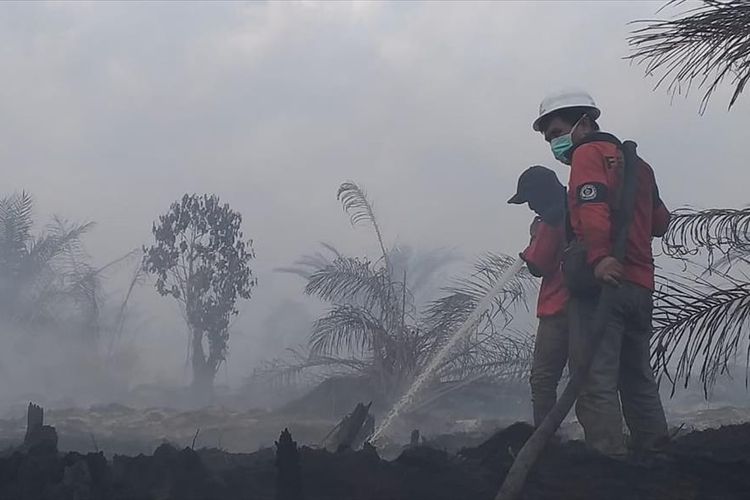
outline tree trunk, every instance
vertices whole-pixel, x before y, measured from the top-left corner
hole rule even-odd
[[[286,429],[281,433],[279,441],[276,442],[276,467],[278,472],[276,482],[276,500],[303,500],[303,494],[301,468],[301,464],[299,450],[288,429]]]
[[[193,377],[191,387],[193,394],[194,401],[198,407],[207,406],[213,403],[213,389],[215,372],[209,364],[204,351],[203,342],[204,333],[201,331],[193,331],[192,348],[192,365]]]
[[[358,403],[353,411],[342,419],[324,440],[324,447],[330,451],[335,452],[341,451],[347,449],[353,449],[356,443],[363,441],[373,432],[363,433],[363,428],[367,423],[370,416],[369,412],[372,402],[368,404]]]

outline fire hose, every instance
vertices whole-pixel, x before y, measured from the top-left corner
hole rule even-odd
[[[508,472],[495,500],[516,500],[520,495],[528,474],[550,439],[567,415],[577,399],[586,380],[591,365],[606,330],[616,290],[614,286],[604,284],[602,288],[591,326],[592,336],[590,345],[578,369],[574,370],[562,394],[552,409],[521,449]],[[613,247],[613,256],[622,262],[625,256],[628,233],[634,208],[637,186],[636,169],[639,161],[636,152],[636,144],[632,141],[625,141],[622,147],[625,159],[625,172],[623,177],[621,219],[617,221],[615,239]]]
[[[590,347],[580,366],[571,376],[562,394],[554,406],[517,455],[497,495],[494,500],[514,500],[519,497],[529,472],[553,435],[567,415],[578,397],[588,374],[592,362],[604,335],[616,289],[610,285],[603,285],[592,324],[593,334]],[[519,272],[523,265],[522,259],[517,258],[480,302],[456,332],[434,357],[423,372],[417,377],[411,387],[391,410],[370,438],[370,442],[375,443],[391,425],[404,408],[408,407],[422,388],[432,377],[442,362],[460,340],[467,336],[472,328],[489,308],[495,298],[512,278]],[[634,170],[637,161],[636,144],[631,141],[624,141],[623,148],[625,159],[625,174],[623,178],[623,203],[622,218],[618,223],[613,250],[614,257],[621,261],[624,259],[629,226],[633,211],[637,182]]]

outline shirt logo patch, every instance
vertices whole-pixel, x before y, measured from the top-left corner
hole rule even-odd
[[[582,201],[591,201],[597,198],[598,193],[597,186],[593,184],[587,184],[580,187],[579,192],[579,199]]]

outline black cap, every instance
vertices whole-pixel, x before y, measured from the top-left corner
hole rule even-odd
[[[519,177],[516,194],[508,200],[508,204],[522,204],[528,202],[530,196],[534,193],[543,192],[547,192],[551,186],[561,186],[561,185],[554,171],[543,166],[535,165],[525,170]]]

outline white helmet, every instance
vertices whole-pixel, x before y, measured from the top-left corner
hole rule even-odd
[[[568,108],[588,108],[587,114],[591,119],[596,120],[600,115],[600,111],[592,97],[587,92],[580,90],[564,90],[548,95],[542,101],[539,108],[539,115],[533,124],[533,129],[540,132],[540,122],[546,117],[556,111]]]

